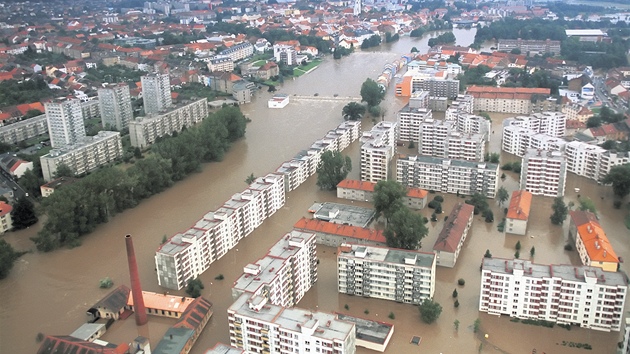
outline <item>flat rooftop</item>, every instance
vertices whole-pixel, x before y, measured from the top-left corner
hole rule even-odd
[[[409,265],[428,268],[432,267],[436,257],[434,253],[430,252],[424,252],[408,250],[395,249],[384,247],[369,246],[354,244],[346,244],[348,243],[340,245],[338,253],[339,257],[347,257],[360,258],[366,260],[378,262],[384,262],[396,264]]]
[[[343,314],[337,313],[338,319],[354,323],[356,327],[356,338],[362,340],[383,345],[389,336],[390,338],[390,333],[394,331],[394,325],[392,324],[365,319]]]
[[[337,224],[356,226],[365,228],[369,226],[374,217],[375,213],[373,209],[358,207],[351,205],[332,203],[322,203],[318,210],[315,211],[314,218]]]

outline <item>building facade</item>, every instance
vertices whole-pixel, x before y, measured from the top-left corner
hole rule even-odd
[[[100,113],[102,124],[105,129],[114,129],[121,131],[128,127],[129,123],[133,118],[133,114],[129,87],[126,83],[121,83],[98,89],[98,99]]]
[[[494,198],[498,187],[499,171],[499,164],[483,163],[469,161],[444,159],[427,156],[400,156],[397,161],[397,173],[396,180],[405,186],[416,187],[431,191],[469,195],[480,193],[489,198]]]
[[[376,183],[346,179],[337,184],[337,198],[369,202],[372,202]],[[419,188],[407,187],[407,193],[403,200],[404,204],[411,209],[421,210],[426,206],[428,197],[428,191]]]
[[[99,167],[113,162],[122,157],[123,151],[120,132],[100,131],[96,136],[83,138],[81,142],[77,144],[65,146],[61,148],[51,150],[48,154],[44,155],[40,159],[44,180],[49,183],[53,179],[59,165],[63,164],[70,168],[75,175],[82,175]]]
[[[63,98],[48,102],[44,105],[51,145],[54,148],[58,148],[79,143],[86,135],[83,116],[81,108],[81,102],[77,99],[69,99]]]
[[[168,111],[143,117],[139,117],[129,122],[129,132],[131,140],[131,145],[135,147],[144,148],[152,144],[160,137],[173,134],[175,132],[181,132],[185,127],[188,128],[200,122],[208,116],[208,109],[207,98],[204,98],[190,103],[186,102],[170,108]]]
[[[419,141],[421,130],[421,124],[427,120],[432,119],[432,110],[425,108],[413,108],[409,105],[405,105],[397,114],[398,139],[402,141],[415,143]]]
[[[567,170],[566,165],[566,159],[562,152],[545,150],[528,149],[522,159],[520,179],[520,189],[530,192],[534,195],[539,195],[553,197],[563,196],[565,192],[566,176]]]
[[[360,164],[361,170],[360,172],[361,180],[375,183],[381,180],[387,180],[390,169],[390,164],[395,152],[396,140],[396,131],[397,123],[385,121],[381,121],[373,127],[370,132],[365,132],[361,138],[361,160]]]
[[[207,270],[210,264],[222,257],[237,244],[240,239],[247,236],[267,218],[271,216],[285,204],[285,197],[284,176],[272,173],[258,178],[245,191],[236,194],[218,209],[207,213],[188,230],[174,235],[156,251],[155,258],[158,280],[158,284],[163,287],[178,290],[186,286],[189,281],[195,278]]]
[[[453,209],[445,222],[444,226],[439,235],[433,247],[433,251],[436,255],[437,265],[452,268],[456,265],[457,260],[472,225],[474,213],[474,206],[466,203],[458,203]]]
[[[560,41],[547,39],[548,40],[526,40],[518,38],[519,39],[499,39],[498,44],[498,51],[510,51],[514,49],[519,49],[522,54],[534,55],[535,54],[550,54],[555,55],[560,54]]]
[[[498,87],[476,86],[467,87],[467,93],[474,97],[474,110],[478,111],[504,113],[531,114],[533,106],[532,100],[534,97],[545,98],[550,95],[550,89],[540,88],[518,88]]]
[[[172,105],[171,91],[169,74],[153,73],[141,77],[142,90],[142,94],[145,114],[150,115],[148,114],[158,113],[168,108]]]
[[[10,230],[13,228],[12,224],[12,220],[11,213],[13,209],[13,207],[7,203],[3,201],[0,201],[0,234],[4,234],[5,232]]]
[[[252,56],[254,52],[254,48],[252,44],[248,42],[244,42],[231,46],[231,47],[220,52],[219,55],[223,56],[227,56],[231,58],[234,63],[238,61]]]
[[[479,311],[495,315],[507,315],[515,318],[542,320],[563,324],[576,325],[581,327],[603,331],[620,331],[628,284],[624,272],[608,272],[596,267],[565,265],[545,265],[535,264],[525,260],[512,259],[483,258]]]
[[[47,118],[45,114],[30,118],[14,123],[0,127],[0,141],[9,144],[16,144],[25,140],[48,133],[48,129]]]
[[[342,293],[360,296],[376,298],[419,305],[423,300],[433,298],[435,288],[436,255],[432,253],[353,244],[343,244],[338,248],[337,267],[338,291]]]

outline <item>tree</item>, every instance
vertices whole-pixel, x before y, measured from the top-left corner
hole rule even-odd
[[[521,50],[518,48],[514,48],[509,52],[512,54],[519,55],[521,54]]]
[[[256,178],[252,172],[246,179],[245,182],[249,185],[253,183],[256,179]]]
[[[416,53],[420,51],[414,46],[415,47],[412,47],[410,52],[412,53]]]
[[[602,182],[605,184],[612,184],[613,191],[615,195],[621,199],[630,193],[630,164],[625,164],[623,165],[615,166],[611,168],[609,173],[605,176]]]
[[[15,261],[19,257],[19,253],[15,252],[12,246],[3,239],[0,239],[0,279],[3,279],[7,277]]]
[[[403,198],[406,196],[407,192],[406,188],[401,184],[395,181],[388,181],[382,180],[376,183],[374,190],[373,199],[373,203],[376,214],[374,218],[378,219],[381,215],[385,216],[387,222],[397,210],[403,207]]]
[[[478,332],[480,328],[481,322],[479,318],[478,318],[474,321],[473,326],[473,332],[476,333]]]
[[[436,321],[439,317],[442,311],[442,306],[438,303],[430,299],[425,299],[419,307],[421,314],[421,318],[425,323],[430,324]]]
[[[189,281],[185,291],[190,297],[196,298],[201,296],[201,290],[204,289],[204,286],[200,279],[196,278]]]
[[[492,223],[494,220],[494,218],[492,210],[489,209],[485,211],[485,222],[490,223]]]
[[[378,106],[384,97],[385,93],[374,80],[368,78],[362,85],[360,92],[362,98],[362,102],[366,102],[369,107]]]
[[[514,255],[515,258],[518,259],[520,258],[520,251],[516,251]]]
[[[408,208],[404,207],[405,208],[399,208],[392,216],[385,229],[384,234],[388,246],[391,247],[411,250],[415,250],[421,247],[421,240],[429,233],[424,223],[421,215],[411,212]]]
[[[484,212],[488,209],[488,205],[487,198],[482,194],[480,193],[476,193],[471,196],[471,198],[465,201],[466,203],[474,206],[474,214],[477,215]]]
[[[562,197],[556,197],[552,206],[553,213],[550,217],[552,224],[557,225],[561,225],[566,218],[568,213],[568,209]]]
[[[344,119],[353,121],[360,120],[365,113],[366,111],[366,107],[356,102],[351,102],[344,106],[342,112]]]
[[[530,250],[530,256],[533,257],[534,257],[535,253],[535,248],[533,245]]]
[[[458,331],[460,323],[460,321],[456,319],[453,323],[454,325],[455,331]]]
[[[58,165],[56,170],[54,174],[54,178],[69,177],[74,177],[75,175],[74,171],[67,165],[63,163],[62,163]]]
[[[499,202],[499,205],[502,206],[504,202],[508,200],[509,198],[509,194],[507,190],[502,186],[497,190],[497,198]]]
[[[348,173],[352,170],[352,163],[350,157],[341,155],[341,153],[334,151],[327,151],[322,154],[320,163],[317,169],[318,176],[317,179],[317,186],[325,190],[332,190],[336,188],[337,184],[347,177]]]
[[[587,197],[584,197],[579,199],[579,201],[580,205],[579,210],[584,211],[589,211],[593,213],[596,213],[597,211],[594,203],[591,199]]]
[[[33,204],[29,198],[19,198],[13,207],[11,214],[12,221],[13,227],[17,230],[23,229],[28,227],[34,224],[39,220],[35,212],[35,208]]]
[[[484,255],[484,258],[492,258],[492,255],[490,251],[488,250],[490,249],[487,249]]]
[[[517,241],[516,246],[515,244],[515,249],[518,250],[519,250],[523,247],[522,246],[520,242],[521,241]]]
[[[457,298],[458,297],[458,293],[456,289],[454,289],[452,295],[453,298]]]

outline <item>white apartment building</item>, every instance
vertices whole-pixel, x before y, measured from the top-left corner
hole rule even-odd
[[[48,128],[46,115],[45,114],[30,118],[14,123],[0,127],[0,141],[9,144],[16,144],[19,142],[48,133]]]
[[[480,134],[468,134],[457,132],[451,132],[448,137],[446,143],[446,151],[447,155],[443,157],[450,159],[457,160],[475,161],[484,162],[485,142],[484,137]]]
[[[522,157],[528,149],[552,150],[557,151],[564,151],[565,147],[567,143],[564,139],[550,136],[545,134],[537,133],[534,130],[514,125],[507,125],[503,127],[502,142],[502,150],[509,153]]]
[[[612,167],[630,163],[630,154],[627,152],[619,152],[605,151],[600,157],[600,162],[598,180],[602,180],[610,171]]]
[[[532,130],[536,133],[544,134],[553,137],[564,137],[566,134],[566,115],[560,112],[541,112],[539,113],[534,113],[529,116],[521,116],[505,119],[503,123],[504,127],[511,125],[526,128]]]
[[[397,162],[397,173],[396,180],[405,186],[416,187],[431,191],[469,195],[480,193],[489,198],[494,198],[498,187],[499,173],[499,164],[484,163],[469,161],[444,159],[427,156],[400,156]]]
[[[606,151],[606,150],[598,146],[577,141],[573,141],[566,144],[565,153],[567,164],[567,171],[592,179],[598,180],[601,157]]]
[[[455,121],[428,119],[420,123],[420,133],[418,141],[418,151],[419,155],[474,161],[483,161],[485,149],[485,135],[471,132],[475,130],[484,130],[487,135],[486,127],[483,123],[479,124],[475,127],[473,121],[463,122],[464,118],[462,120],[462,127],[469,132],[458,130]]]
[[[554,197],[563,196],[565,191],[566,175],[567,170],[566,165],[566,159],[562,152],[545,150],[527,149],[522,159],[522,165],[520,177],[520,189],[526,190],[534,195],[540,195]]]
[[[231,47],[220,52],[219,55],[223,56],[227,56],[231,58],[235,62],[246,58],[252,56],[254,52],[254,48],[252,44],[246,41],[246,42],[241,43],[231,46]]]
[[[190,127],[200,122],[208,116],[208,109],[207,98],[203,98],[193,102],[185,102],[179,105],[170,107],[168,111],[157,114],[151,114],[144,117],[139,117],[129,122],[129,132],[132,146],[141,148],[145,148],[155,142],[158,138],[166,135],[170,135],[174,132],[180,132],[185,127]]]
[[[422,108],[412,108],[411,105],[405,105],[397,114],[398,139],[401,141],[417,143],[419,141],[422,123],[427,120],[432,119],[432,111],[426,107]]]
[[[81,108],[81,103],[78,99],[70,98],[61,98],[44,104],[51,145],[54,148],[60,148],[69,145],[80,143],[82,139],[86,137],[83,115]]]
[[[270,304],[286,307],[294,307],[317,280],[317,272],[316,237],[315,233],[308,233],[294,230],[285,235],[272,247],[265,256],[254,263],[247,264],[243,269],[243,273],[234,283],[232,290],[232,296],[235,301],[244,293],[254,296],[265,297]]]
[[[232,59],[228,56],[215,56],[209,60],[207,65],[208,69],[212,72],[230,72],[234,70],[234,63]]]
[[[525,260],[512,259],[483,258],[479,310],[494,315],[506,315],[517,318],[542,320],[564,324],[577,325],[581,327],[603,331],[620,331],[628,284],[626,276],[623,272],[608,272],[596,267],[565,265],[545,265],[535,264]]]
[[[460,111],[455,118],[456,122],[457,130],[460,132],[470,134],[478,134],[482,136],[485,144],[488,139],[491,129],[491,122],[483,117],[467,113]]]
[[[0,235],[5,233],[5,232],[10,230],[13,228],[12,223],[12,218],[11,213],[13,209],[13,207],[7,203],[3,201],[0,201]]]
[[[129,86],[123,82],[119,84],[110,85],[98,89],[98,102],[100,114],[102,121],[102,126],[106,129],[114,129],[121,131],[128,127],[129,123],[133,118],[133,114]]]
[[[540,133],[531,135],[529,139],[529,144],[527,148],[533,149],[544,150],[548,150],[559,151],[564,152],[567,141],[561,138],[553,137]]]
[[[339,320],[335,315],[321,312],[313,312],[297,308],[287,308],[269,303],[266,297],[252,295],[244,292],[227,310],[231,346],[244,349],[246,353],[314,353],[337,354],[354,354],[356,350],[356,325],[351,322]]]
[[[445,113],[445,120],[456,120],[458,114],[462,114],[466,113],[469,114],[473,114],[474,104],[474,97],[471,95],[465,95],[459,94],[456,98],[451,104],[448,108]]]
[[[362,144],[360,153],[361,157],[361,168],[360,175],[362,181],[377,182],[381,180],[387,180],[389,175],[390,163],[395,153],[396,139],[396,132],[397,122],[381,121],[372,128],[370,132],[364,132],[360,140]]]
[[[154,73],[141,77],[142,93],[145,114],[158,113],[168,108],[172,105],[170,79],[168,74]]]
[[[60,148],[53,149],[47,154],[40,157],[40,161],[42,169],[44,180],[49,183],[53,179],[59,165],[63,164],[69,167],[73,171],[75,175],[82,175],[99,167],[113,162],[122,157],[123,152],[120,132],[101,131],[96,136],[90,137],[84,137],[80,142],[73,145],[66,145]]]
[[[446,157],[448,154],[448,147],[447,140],[449,135],[456,130],[455,123],[452,121],[437,120],[433,119],[428,119],[421,123],[420,134],[418,141],[418,153],[421,155],[441,157]]]
[[[297,52],[293,46],[280,44],[275,44],[273,47],[275,60],[279,63],[284,63],[289,66],[297,65]]]
[[[419,304],[426,299],[434,296],[435,286],[436,255],[433,253],[345,243],[338,247],[337,267],[338,291],[347,294],[381,299],[413,304]]]
[[[188,282],[201,274],[215,261],[219,259],[237,244],[239,240],[246,236],[285,204],[285,195],[284,176],[272,173],[262,177],[258,177],[245,191],[236,194],[216,211],[207,213],[189,229],[173,236],[156,251],[155,259],[159,285],[163,287],[178,290],[186,286]]]

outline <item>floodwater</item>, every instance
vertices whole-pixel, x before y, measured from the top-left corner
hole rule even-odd
[[[406,37],[398,42],[365,52],[359,52],[337,61],[327,60],[313,72],[283,86],[279,91],[293,95],[319,95],[320,101],[294,100],[282,110],[266,109],[266,101],[272,95],[262,91],[251,104],[243,106],[242,110],[252,121],[247,128],[246,138],[234,144],[224,161],[205,165],[200,173],[191,175],[168,190],[117,216],[91,234],[82,238],[82,246],[74,249],[63,249],[44,254],[34,251],[20,258],[8,278],[0,282],[0,353],[34,353],[38,347],[36,334],[66,335],[85,322],[85,311],[109,291],[98,288],[99,279],[110,276],[116,285],[129,284],[124,238],[125,233],[133,235],[143,288],[148,291],[164,292],[157,284],[153,256],[164,235],[170,236],[189,227],[206,212],[217,208],[233,194],[246,188],[245,180],[250,173],[260,176],[270,172],[341,122],[341,110],[345,102],[325,100],[331,96],[358,96],[361,84],[368,77],[375,79],[385,63],[394,60],[415,46],[422,52],[427,50],[428,36],[418,40]],[[486,248],[496,257],[512,257],[516,241],[521,239],[523,259],[532,245],[536,247],[535,262],[580,264],[575,253],[563,251],[567,231],[549,224],[551,198],[536,198],[528,237],[506,236],[496,231],[496,222],[488,225],[478,216],[456,267],[452,269],[438,268],[435,298],[444,308],[436,324],[426,325],[421,322],[417,308],[411,305],[337,294],[335,248],[317,247],[320,260],[318,282],[300,302],[299,307],[333,312],[337,311],[393,323],[397,328],[386,353],[417,352],[440,353],[530,353],[534,347],[541,353],[574,353],[580,350],[561,346],[562,341],[586,342],[592,345],[595,353],[612,353],[620,334],[571,329],[533,327],[478,313],[480,273],[478,267]],[[230,288],[245,264],[262,257],[267,249],[292,227],[314,201],[336,201],[335,193],[318,191],[314,176],[288,195],[286,205],[202,275],[203,295],[214,303],[214,315],[192,351],[198,354],[220,342],[229,343],[226,309],[232,302]],[[591,196],[600,211],[601,222],[618,254],[630,260],[630,251],[622,211],[612,209],[612,191],[591,181],[569,175],[566,200],[576,200],[574,188],[579,187],[583,196]],[[148,337],[154,346],[173,321],[150,316],[149,324],[136,329],[133,319],[115,324],[102,339],[117,343],[131,341],[138,334]],[[7,234],[3,237],[18,250],[35,250],[29,239],[41,228],[41,223],[27,230]],[[405,101],[394,98],[391,88],[384,103],[386,120],[392,120]],[[442,226],[442,220],[429,224],[430,233],[423,242],[423,250],[430,250]],[[356,142],[344,152],[351,157],[355,167],[349,177],[358,178],[359,146]],[[489,151],[500,151],[500,116],[494,116],[495,131]],[[468,45],[473,41],[475,30],[454,30],[459,44]],[[518,188],[518,176],[509,173],[502,183],[510,192]],[[447,214],[459,198],[445,195],[444,210]],[[460,307],[454,309],[451,294],[454,288],[458,288]],[[481,318],[481,332],[473,334],[472,325],[476,318]],[[422,336],[422,342],[417,347],[408,343],[412,335]],[[500,218],[502,208],[490,200],[496,220]],[[465,287],[456,286],[458,277],[466,280]],[[374,122],[364,119],[364,129],[369,129]],[[502,154],[502,163],[516,158]],[[460,320],[459,330],[455,331],[453,321]],[[214,280],[221,273],[225,280]],[[358,354],[371,351],[359,348]],[[428,216],[430,210],[422,210],[422,214]]]

